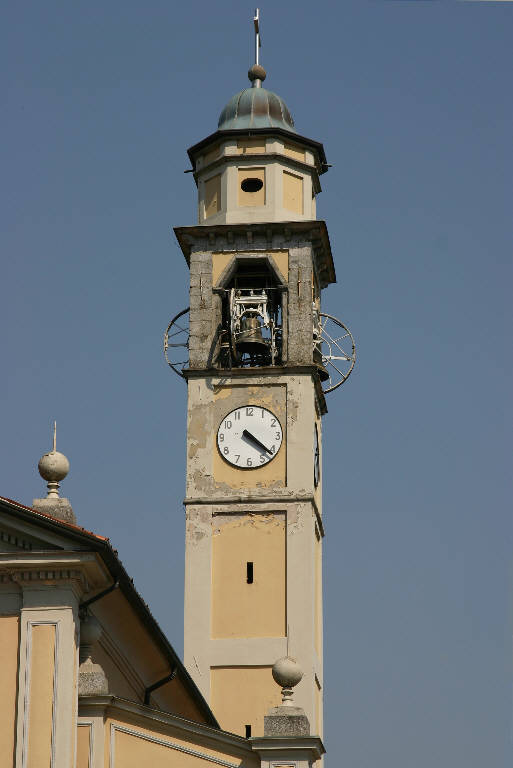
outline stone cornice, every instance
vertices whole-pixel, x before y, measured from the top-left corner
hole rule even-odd
[[[108,581],[109,577],[99,558],[94,553],[66,552],[59,551],[41,552],[24,552],[16,552],[0,553],[0,583],[16,583],[23,587],[40,583],[47,585],[56,584],[71,583],[82,595],[102,585]]]
[[[284,365],[239,368],[223,369],[217,368],[187,368],[183,370],[183,375],[185,379],[194,378],[203,378],[218,379],[220,384],[228,378],[253,378],[258,379],[264,376],[269,378],[269,376],[286,378],[293,374],[297,374],[315,377],[318,372],[318,368],[313,364],[305,365],[292,365],[288,366]]]
[[[325,221],[317,220],[272,222],[218,224],[214,225],[203,224],[174,228],[175,235],[189,266],[191,248],[208,252],[241,250],[244,242],[252,249],[264,251],[279,248],[293,249],[308,244],[313,248],[314,265],[322,288],[337,281],[328,232]]]
[[[269,760],[268,754],[273,753],[276,757],[279,752],[285,752],[287,757],[295,756],[300,752],[305,752],[309,753],[311,761],[319,760],[326,750],[320,737],[316,736],[300,736],[298,737],[255,737],[251,738],[251,745],[253,750],[261,755],[266,755]]]
[[[235,507],[239,504],[244,504],[244,512],[253,511],[249,509],[249,505],[255,505],[255,512],[260,504],[271,505],[272,509],[260,511],[280,511],[276,506],[298,503],[311,503],[322,538],[325,534],[323,522],[315,497],[309,494],[284,493],[276,489],[271,494],[267,491],[260,495],[251,490],[245,495],[216,496],[212,495],[203,497],[186,497],[183,501],[184,506],[200,506],[204,505],[224,507],[233,507],[233,509],[222,509],[218,511],[214,510],[212,514],[240,514],[241,510]]]

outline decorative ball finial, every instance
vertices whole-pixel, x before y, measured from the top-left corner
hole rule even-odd
[[[248,70],[248,77],[254,86],[256,81],[263,82],[266,78],[266,72],[264,68],[259,64],[255,64]]]
[[[292,688],[296,686],[301,680],[303,676],[303,671],[295,659],[289,656],[286,656],[276,661],[272,669],[272,675],[275,681],[282,689],[282,706],[293,706],[292,697],[293,693]]]
[[[68,474],[70,467],[69,462],[66,456],[56,450],[56,422],[54,422],[53,449],[41,457],[38,464],[38,469],[42,478],[47,481],[48,493],[46,498],[59,498],[59,484]]]

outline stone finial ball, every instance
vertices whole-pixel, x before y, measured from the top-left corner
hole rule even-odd
[[[272,675],[276,683],[283,688],[292,688],[300,682],[303,676],[303,672],[301,668],[294,658],[286,656],[276,661],[272,669]]]
[[[67,476],[70,467],[69,462],[65,455],[57,451],[52,451],[42,456],[38,464],[38,469],[40,474],[43,479],[49,482],[59,482]]]
[[[96,617],[89,615],[80,622],[80,645],[93,645],[100,639],[102,632],[102,628]]]
[[[248,77],[251,82],[257,79],[264,81],[266,77],[266,71],[261,65],[255,64],[248,70]]]

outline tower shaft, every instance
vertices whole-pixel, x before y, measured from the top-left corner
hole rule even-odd
[[[315,732],[322,733],[322,543],[321,486],[316,484],[314,468],[316,440],[321,437],[321,416],[326,409],[313,354],[312,331],[316,304],[333,266],[324,222],[302,222],[183,228],[175,230],[191,270],[189,368],[185,373],[188,389],[186,519],[185,664],[224,728],[243,735],[263,734],[263,714],[280,700],[270,673],[275,660],[288,654],[295,656],[305,673],[294,698],[303,707]],[[231,287],[236,279],[255,281],[254,294],[278,292],[281,323],[277,362],[273,365],[226,364],[225,344],[233,345],[233,339],[224,340]],[[261,466],[240,467],[227,462],[218,442],[229,414],[240,414],[249,421],[265,411],[273,414],[282,429],[282,443],[276,456]],[[263,274],[268,281],[265,289],[259,282]]]

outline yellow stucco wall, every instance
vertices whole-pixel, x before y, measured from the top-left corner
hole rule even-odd
[[[243,207],[248,206],[261,206],[265,205],[265,168],[238,168],[238,205]],[[262,180],[262,187],[260,190],[253,192],[246,192],[241,187],[242,182],[248,178]]]
[[[77,751],[76,768],[91,768],[89,759],[90,755],[91,725],[79,725],[77,729]]]
[[[225,485],[231,488],[266,487],[281,487],[286,485],[286,385],[270,385],[268,386],[233,386],[223,387],[215,394],[216,418],[215,430],[212,436],[213,466],[213,472],[214,480],[220,489]],[[259,405],[272,411],[278,418],[282,427],[283,437],[282,444],[278,453],[274,459],[264,466],[249,470],[242,470],[231,465],[222,458],[217,447],[217,429],[224,416],[232,410],[244,405]]]
[[[303,178],[285,171],[283,173],[283,207],[296,213],[303,214]]]
[[[213,748],[200,737],[196,739],[191,735],[191,739],[184,739],[177,729],[163,727],[156,724],[154,728],[145,727],[148,721],[132,716],[125,720],[109,718],[106,722],[106,764],[111,768],[142,768],[146,766],[153,768],[206,768],[210,765],[219,765],[218,761],[238,767],[260,765],[251,758],[243,761],[239,755],[223,750]],[[114,756],[112,767],[108,759],[111,749]]]
[[[290,143],[284,143],[284,154],[297,160],[305,161],[305,151],[298,146]]]
[[[274,250],[269,252],[276,264],[283,278],[288,281],[289,270],[288,267],[288,250]]]
[[[204,196],[205,214],[205,219],[215,214],[221,210],[221,175],[219,174],[208,179],[204,182],[205,198]]]
[[[27,768],[49,768],[51,763],[52,729],[53,701],[54,696],[55,644],[55,635],[56,627],[52,624],[42,624],[32,626],[30,669],[29,727]]]
[[[19,629],[19,616],[0,616],[0,755],[6,767],[12,765],[14,746],[16,703],[16,691],[18,667]]]
[[[234,256],[234,252],[225,252],[221,253],[212,253],[212,283],[214,286],[218,284],[219,278]]]
[[[272,706],[278,706],[281,702],[280,690],[272,678],[271,667],[261,666],[259,667],[215,667],[211,669],[211,705],[222,728],[238,735],[245,736],[245,725],[251,725],[251,736],[263,736],[264,715]]]
[[[239,139],[237,142],[237,154],[256,153],[265,153],[266,145],[265,138],[246,138],[244,139]]]
[[[286,534],[285,515],[280,513],[267,513],[217,517],[213,519],[212,554],[212,638],[284,637],[286,633]],[[253,583],[247,584],[247,562],[253,563]]]

